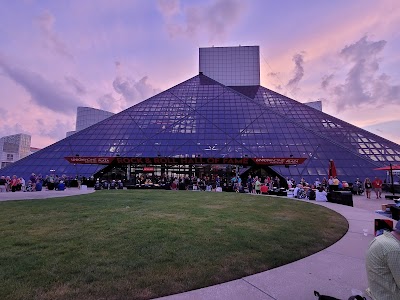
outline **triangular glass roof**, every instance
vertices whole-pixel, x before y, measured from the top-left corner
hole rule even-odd
[[[201,74],[184,82],[64,139],[2,169],[2,174],[27,177],[32,173],[46,175],[53,169],[58,174],[90,176],[101,170],[105,166],[91,165],[72,165],[63,158],[77,155],[81,156],[164,157],[182,156],[221,157],[287,157],[291,156],[308,158],[305,163],[296,167],[273,167],[274,170],[284,177],[303,177],[311,182],[317,177],[327,177],[329,159],[335,160],[340,179],[352,181],[357,177],[363,178],[379,174],[372,170],[377,167],[400,161],[400,146],[387,140],[261,86],[227,87]]]

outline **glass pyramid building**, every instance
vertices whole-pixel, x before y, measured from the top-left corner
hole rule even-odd
[[[123,111],[47,147],[3,169],[1,173],[5,175],[15,175],[28,178],[32,172],[44,175],[53,170],[60,175],[89,177],[104,169],[106,165],[89,165],[71,164],[64,158],[69,156],[120,157],[230,157],[234,158],[247,157],[253,158],[274,157],[299,157],[306,158],[305,163],[292,167],[278,166],[264,167],[284,178],[292,177],[298,182],[302,176],[309,182],[314,182],[316,178],[328,177],[329,160],[334,159],[339,179],[353,182],[358,176],[361,180],[366,177],[383,176],[382,171],[373,171],[378,167],[400,163],[400,145],[387,140],[259,85],[229,86],[210,78],[200,72],[200,74]]]

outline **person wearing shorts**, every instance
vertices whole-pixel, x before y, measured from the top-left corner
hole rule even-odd
[[[376,194],[376,199],[381,198],[382,190],[382,185],[383,183],[381,179],[377,177],[375,177],[374,182],[373,180],[372,185]]]

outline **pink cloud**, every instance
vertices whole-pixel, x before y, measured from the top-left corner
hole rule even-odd
[[[188,4],[184,2],[181,5],[179,1],[170,1],[160,0],[158,3],[158,8],[163,15],[166,23],[167,30],[171,37],[177,37],[182,36],[190,38],[194,38],[200,35],[206,35],[209,41],[216,41],[220,42],[225,39],[234,26],[239,22],[240,18],[247,6],[245,2],[237,0],[216,0],[209,4]]]
[[[56,53],[65,57],[69,59],[73,59],[73,56],[64,41],[61,40],[61,39],[55,31],[54,28],[55,19],[53,15],[48,11],[44,11],[39,17],[38,15],[37,21],[41,30],[43,34],[43,39],[45,46],[52,50]]]

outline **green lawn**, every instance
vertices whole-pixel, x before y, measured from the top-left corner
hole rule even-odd
[[[348,229],[348,223],[343,217],[335,212],[320,206],[287,199],[231,193],[194,192],[190,191],[126,190],[101,191],[81,196],[28,201],[0,202],[0,299],[146,299],[185,291],[224,282],[280,266],[309,255],[327,247],[342,237]]]

